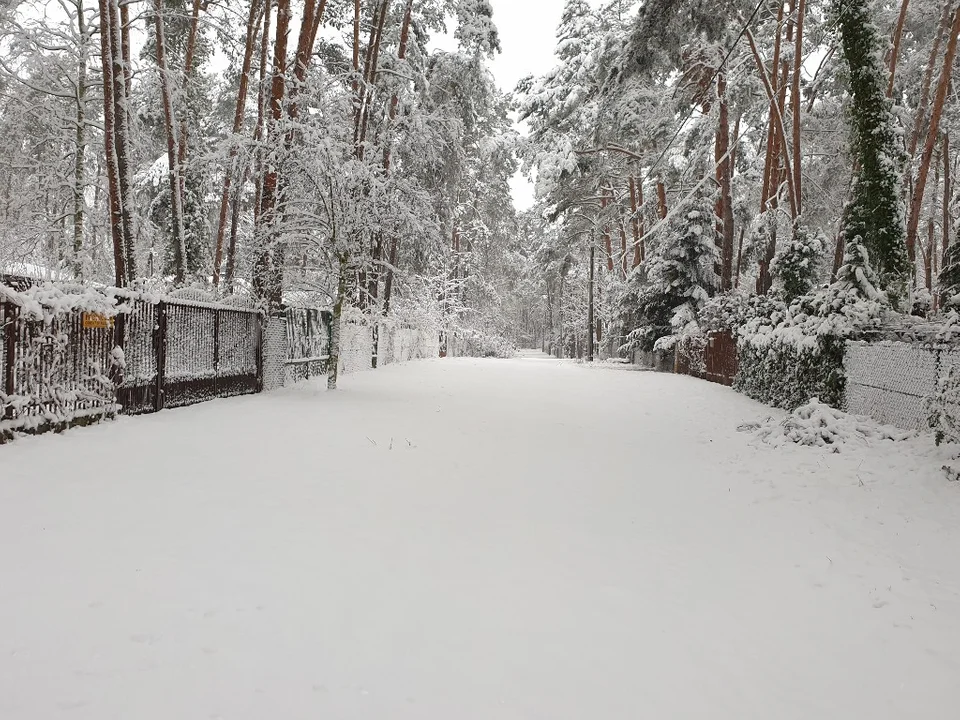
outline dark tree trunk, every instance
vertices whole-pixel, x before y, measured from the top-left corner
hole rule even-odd
[[[126,258],[121,199],[120,173],[116,150],[116,107],[113,96],[113,90],[115,86],[113,74],[114,70],[112,41],[113,35],[110,22],[109,0],[99,0],[101,52],[103,80],[104,113],[105,167],[108,183],[108,203],[110,212],[115,274],[115,284],[119,287],[124,287],[129,283],[125,263]]]
[[[167,63],[163,8],[163,0],[154,0],[154,16],[156,40],[156,60],[159,73],[168,153],[168,172],[170,185],[172,226],[174,241],[174,271],[176,284],[183,285],[186,275],[186,256],[185,233],[183,213],[183,194],[182,173],[178,152],[177,123],[173,105],[172,81]]]
[[[254,50],[263,11],[261,0],[251,0],[248,18],[244,52],[236,103],[233,127],[233,137],[228,159],[224,168],[224,180],[219,213],[215,246],[215,256],[213,272],[213,285],[219,287],[228,212],[230,204],[232,181],[239,149],[237,142],[239,133],[242,129]]]

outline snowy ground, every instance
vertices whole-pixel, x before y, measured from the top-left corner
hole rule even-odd
[[[409,364],[346,377],[336,395],[303,388],[161,413],[0,447],[0,719],[17,720],[56,718],[163,720],[365,719],[498,720],[933,718],[955,717],[960,703],[960,486],[945,482],[926,439],[847,449],[839,454],[797,445],[772,448],[736,428],[771,412],[727,389],[684,377],[599,368],[528,358],[514,361],[442,360]]]

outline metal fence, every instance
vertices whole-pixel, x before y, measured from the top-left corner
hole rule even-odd
[[[737,346],[736,340],[730,332],[720,332],[681,341],[677,349],[675,364],[675,372],[696,377],[727,386],[732,385],[738,369]]]
[[[120,365],[114,351],[114,321],[92,313],[77,312],[57,314],[41,319],[21,313],[19,307],[11,303],[0,303],[0,321],[2,384],[0,388],[0,418],[3,435],[12,429],[39,431],[55,429],[69,421],[75,423],[115,412],[114,389]]]
[[[255,393],[260,390],[262,381],[261,362],[262,326],[261,313],[229,307],[196,303],[159,301],[155,304],[136,299],[129,314],[122,316],[121,332],[126,364],[122,381],[117,390],[118,401],[125,414],[140,414],[193,404],[216,398]]]
[[[311,308],[290,307],[285,310],[287,356],[285,360],[286,372],[286,382],[295,382],[326,373],[330,357],[332,313]]]
[[[118,413],[143,414],[224,397],[255,393],[326,373],[330,362],[332,313],[318,309],[290,308],[267,319],[258,311],[186,300],[155,299],[135,293],[115,297],[86,287],[75,293],[54,288],[39,293],[7,296],[0,303],[0,443],[17,433],[56,430]],[[377,365],[439,355],[436,331],[346,322],[342,328],[340,357],[345,371],[368,369]]]
[[[231,307],[187,302],[149,301],[138,298],[124,301],[124,311],[111,318],[98,313],[48,308],[41,316],[23,312],[12,302],[0,303],[0,379],[0,435],[16,431],[40,432],[72,425],[113,413],[140,414],[226,397],[259,392],[262,380],[262,326],[260,313]]]
[[[881,423],[894,425],[907,430],[929,430],[929,411],[926,401],[936,394],[939,380],[947,376],[951,368],[960,368],[960,350],[954,346],[895,342],[866,343],[862,342],[848,342],[845,347],[844,368],[846,379],[843,409],[853,414],[868,416]]]

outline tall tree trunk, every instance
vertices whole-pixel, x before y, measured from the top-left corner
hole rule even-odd
[[[114,123],[115,149],[119,174],[119,198],[124,244],[124,265],[128,282],[136,277],[135,244],[135,232],[133,216],[132,177],[130,142],[129,101],[126,92],[126,70],[122,55],[122,33],[117,0],[108,0],[108,7],[110,15],[111,48],[113,65],[113,100],[115,111]]]
[[[895,79],[898,62],[901,41],[910,0],[902,0],[901,6],[893,36],[892,45],[889,55],[889,78],[887,92],[887,97],[892,97],[895,85]]]
[[[189,134],[188,109],[187,99],[189,95],[193,74],[193,68],[199,31],[199,18],[201,9],[206,6],[204,0],[193,0],[192,10],[184,59],[184,64],[181,90],[183,99],[178,138],[178,158],[180,167],[185,167],[187,162]],[[181,193],[185,193],[185,177],[181,176]]]
[[[786,131],[778,97],[764,66],[751,31],[747,29],[745,33],[757,66],[765,90],[769,101],[774,108],[772,118],[778,142],[785,148]],[[788,189],[788,196],[791,208],[791,216],[794,220],[797,216],[796,195],[794,185],[794,178],[788,153],[783,151],[782,156]],[[774,167],[772,173],[775,177],[778,173]],[[776,193],[770,193],[771,199]]]
[[[124,67],[124,81],[126,94],[129,98],[132,93],[132,66],[131,51],[129,6],[128,2],[122,1],[119,3],[120,23],[121,45],[121,55]]]
[[[628,264],[629,260],[627,235],[622,212],[618,216],[619,231],[621,243],[620,262],[619,264],[621,269],[622,278],[626,279],[629,269]]]
[[[291,118],[295,120],[299,117],[299,106],[297,102],[297,96],[302,90],[310,64],[315,40],[326,9],[327,0],[306,0],[302,17],[297,49],[294,58],[294,81],[290,89],[290,99],[288,113]],[[288,134],[288,141],[292,140],[292,127]]]
[[[917,108],[912,131],[909,136],[907,147],[908,162],[912,164],[926,120],[930,94],[936,62],[943,39],[950,27],[952,0],[945,0],[940,19],[923,78],[920,97]]]
[[[742,224],[739,236],[735,270],[734,277],[734,286],[739,289],[740,283],[740,279],[742,271],[743,247],[745,234],[746,230],[746,226]]]
[[[614,268],[614,263],[612,246],[611,229],[608,218],[604,217],[603,231],[604,247],[606,255],[608,272],[613,272]],[[611,201],[607,194],[607,187],[601,188],[601,211],[605,216],[605,211]]]
[[[806,9],[806,0],[798,0],[796,19],[794,62],[791,91],[792,139],[794,183],[794,190],[796,194],[796,210],[798,216],[802,215],[802,168],[801,135],[801,106],[800,89],[803,60],[803,34]]]
[[[251,70],[253,54],[262,16],[263,9],[261,0],[251,0],[247,24],[244,54],[241,69],[235,111],[230,151],[224,170],[224,180],[217,229],[213,275],[213,285],[219,288],[221,267],[223,259],[223,247],[228,211],[230,204],[232,180],[239,150],[238,135],[242,129]]]
[[[634,250],[633,267],[636,268],[644,261],[644,250],[642,221],[640,215],[640,209],[643,204],[642,187],[642,183],[637,183],[636,179],[632,174],[629,178],[629,185],[631,208],[631,226],[634,244]]]
[[[595,282],[595,244],[591,241],[590,250],[589,281],[588,288],[588,305],[587,340],[587,358],[589,362],[593,362],[594,358],[595,350],[594,322],[595,312],[594,300],[595,294],[594,286]]]
[[[949,132],[944,132],[942,141],[943,173],[942,234],[942,243],[941,254],[945,256],[952,232],[952,221],[951,206],[953,190],[951,172],[951,158]],[[940,264],[942,268],[942,259]]]
[[[363,159],[365,142],[370,119],[370,109],[372,104],[376,73],[378,68],[379,55],[385,22],[391,0],[380,0],[375,10],[370,34],[365,62],[362,86],[361,110],[358,116],[359,123],[355,131],[356,157]]]
[[[384,283],[384,296],[383,311],[385,315],[389,312],[393,288],[394,276],[398,259],[399,241],[397,234],[393,233],[390,240],[388,259]],[[388,134],[385,141],[383,165],[385,173],[389,176],[392,160],[392,150],[390,133],[398,112],[399,100],[399,95],[395,92],[392,96],[389,108]],[[412,18],[413,0],[407,0],[402,23],[398,53],[398,60],[402,63],[406,58],[409,39],[409,35]]]
[[[410,28],[412,20],[413,0],[407,0],[404,13],[401,29],[399,46],[398,51],[398,60],[402,63],[406,58],[409,39]],[[388,130],[391,129],[397,115],[399,103],[399,96],[395,91],[391,98],[389,109],[389,121]],[[391,166],[391,139],[388,135],[384,150],[384,160],[383,164],[386,172],[389,173]]]
[[[233,194],[229,240],[224,277],[228,293],[232,293],[234,284],[236,261],[236,257],[239,223],[242,198],[242,187],[249,178],[249,168],[245,173],[244,180]]]
[[[115,274],[115,284],[119,287],[126,287],[128,280],[126,261],[125,238],[123,227],[124,219],[121,201],[122,196],[119,164],[117,156],[116,129],[116,105],[113,96],[115,86],[114,77],[113,31],[111,27],[110,4],[113,0],[99,0],[102,70],[103,76],[104,118],[104,130],[106,165],[105,170],[108,182],[108,201],[111,219],[111,233],[112,237]]]
[[[282,301],[282,286],[283,260],[277,236],[279,229],[276,221],[277,195],[279,175],[278,158],[274,156],[268,159],[263,179],[260,203],[260,226],[257,230],[259,247],[254,270],[254,286],[258,296],[264,300],[270,308],[278,307]],[[287,53],[290,13],[290,0],[277,0],[277,19],[273,69],[269,104],[272,129],[267,135],[274,140],[280,140],[279,127],[283,112],[283,104],[285,96]],[[272,142],[271,146],[276,153],[282,143]]]
[[[78,280],[83,278],[83,264],[81,254],[83,249],[85,218],[85,190],[86,128],[87,66],[88,58],[87,39],[88,33],[84,9],[83,0],[77,0],[77,27],[79,42],[79,54],[77,72],[76,99],[76,117],[74,171],[72,265],[74,275]]]
[[[267,105],[270,93],[268,83],[267,71],[271,32],[271,20],[273,4],[273,0],[265,0],[263,29],[261,34],[259,58],[258,77],[257,120],[254,128],[253,139],[255,149],[254,170],[256,175],[254,207],[254,228],[260,228],[260,216],[263,182],[263,168],[265,152],[263,138],[265,133]]]
[[[656,186],[658,205],[658,215],[660,220],[665,220],[668,213],[665,185],[662,179],[658,179]]]
[[[729,154],[730,146],[729,108],[726,92],[726,76],[722,71],[717,74],[717,92],[719,103],[719,125],[717,135],[718,173],[720,189],[721,251],[721,288],[728,291],[733,285],[734,223],[732,193],[732,167]]]
[[[925,144],[918,169],[916,181],[913,188],[913,193],[907,228],[907,246],[908,258],[912,263],[915,259],[915,248],[917,232],[924,196],[925,187],[936,142],[939,136],[939,126],[951,77],[960,31],[960,8],[954,14],[940,78],[938,83]]]
[[[398,259],[399,245],[399,241],[395,235],[391,241],[389,256],[389,264],[384,284],[384,295],[383,312],[386,316],[390,309],[392,298],[394,280],[394,276]]]
[[[359,101],[360,79],[359,75],[360,71],[360,49],[361,27],[361,0],[354,0],[353,31],[352,58],[352,65],[353,75],[352,86],[353,96],[355,100],[355,126],[359,125],[359,119],[360,105]]]
[[[761,189],[761,202],[760,211],[766,213],[771,196],[775,195],[776,177],[779,171],[779,138],[776,128],[777,105],[774,98],[779,96],[778,83],[778,71],[782,49],[782,28],[784,16],[784,0],[779,0],[774,43],[773,57],[770,83],[771,87],[767,92],[769,105],[769,118],[768,122],[765,161]],[[762,66],[758,53],[754,52],[754,56],[757,63]],[[761,68],[761,75],[766,76],[766,70]]]
[[[331,324],[331,340],[328,364],[327,381],[327,390],[336,390],[339,376],[339,365],[341,346],[341,337],[342,315],[347,293],[347,274],[349,270],[349,257],[344,253],[339,253],[338,260],[337,292],[333,308]]]
[[[174,240],[174,271],[176,284],[180,285],[184,283],[186,276],[186,250],[183,211],[183,186],[181,180],[181,167],[178,152],[177,123],[173,103],[173,83],[167,63],[164,18],[163,0],[154,0],[154,9],[156,60],[160,78],[161,91],[167,141],[168,165],[171,199],[171,215]]]

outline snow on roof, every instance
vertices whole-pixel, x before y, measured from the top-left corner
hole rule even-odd
[[[0,275],[7,275],[43,281],[58,281],[69,280],[73,278],[72,274],[61,268],[51,268],[34,263],[26,262],[14,262],[4,265],[0,265]]]

